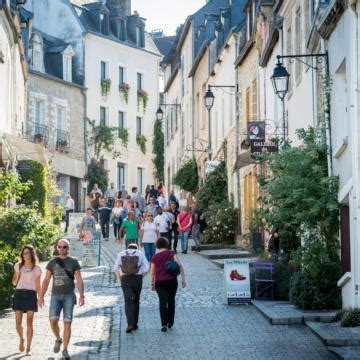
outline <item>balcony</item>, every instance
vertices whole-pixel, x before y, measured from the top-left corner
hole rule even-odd
[[[58,129],[56,131],[56,150],[61,151],[67,152],[70,148],[70,136],[69,132]]]
[[[45,146],[49,145],[48,144],[49,134],[49,130],[48,126],[43,125],[38,123],[35,123],[34,126],[34,130],[32,139],[34,143],[42,144]]]

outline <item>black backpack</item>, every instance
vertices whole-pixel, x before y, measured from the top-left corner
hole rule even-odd
[[[139,264],[139,256],[135,255],[130,255],[127,250],[125,255],[120,258],[122,263],[121,268],[122,272],[126,275],[133,275],[138,273],[140,267]]]

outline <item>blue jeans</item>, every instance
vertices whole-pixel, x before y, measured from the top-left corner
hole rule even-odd
[[[63,310],[63,321],[71,322],[73,318],[73,309],[76,303],[76,297],[74,293],[69,294],[52,294],[50,303],[49,316],[50,320],[57,319],[57,321],[60,317],[61,310]]]
[[[153,243],[143,243],[146,258],[150,263],[151,257],[155,255],[155,244]]]
[[[181,244],[181,248],[183,252],[188,250],[188,240],[190,232],[180,232],[179,235],[180,233]]]

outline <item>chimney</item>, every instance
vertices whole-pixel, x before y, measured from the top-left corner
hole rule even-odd
[[[123,9],[125,17],[126,16],[130,16],[131,14],[131,0],[107,0],[107,7],[108,7],[110,11],[115,8],[121,7]]]

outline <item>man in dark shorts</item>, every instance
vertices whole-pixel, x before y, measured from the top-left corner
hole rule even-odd
[[[57,244],[57,248],[59,256],[49,261],[46,267],[47,271],[43,282],[39,299],[39,306],[44,307],[44,299],[51,277],[53,277],[53,282],[50,306],[49,315],[51,328],[56,338],[53,352],[58,353],[60,350],[62,342],[63,344],[62,358],[66,359],[70,359],[67,348],[69,344],[71,333],[71,324],[73,317],[73,309],[76,302],[76,297],[74,292],[75,288],[74,280],[76,279],[78,289],[80,294],[79,301],[80,306],[84,305],[84,285],[81,274],[79,262],[74,258],[68,256],[69,250],[69,241],[66,239],[60,239]],[[60,337],[60,331],[58,323],[60,316],[61,310],[63,310],[64,331],[63,338]]]

